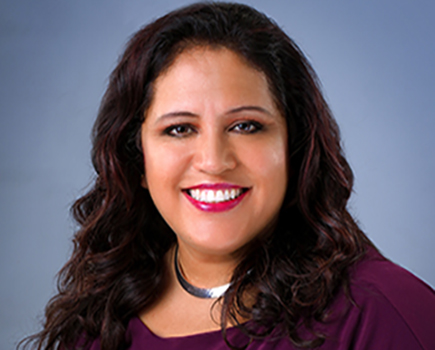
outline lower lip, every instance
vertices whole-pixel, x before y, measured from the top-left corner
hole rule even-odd
[[[188,193],[183,191],[184,194],[190,202],[191,203],[198,209],[207,212],[222,212],[230,210],[238,205],[243,199],[249,191],[249,190],[243,193],[238,197],[232,200],[218,203],[210,203],[202,202],[198,201],[191,197]]]

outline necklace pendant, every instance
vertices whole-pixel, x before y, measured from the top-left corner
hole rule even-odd
[[[185,279],[180,270],[178,259],[178,244],[175,249],[174,260],[174,264],[176,276],[178,281],[183,289],[190,294],[196,297],[206,299],[218,298],[224,295],[227,290],[230,287],[231,283],[216,287],[212,288],[202,288],[196,287],[191,284]]]

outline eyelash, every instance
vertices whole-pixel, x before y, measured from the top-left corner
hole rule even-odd
[[[249,120],[244,120],[246,121],[242,121],[238,122],[230,128],[230,130],[234,130],[238,133],[243,134],[253,134],[258,132],[262,130],[264,127],[261,123],[255,121]],[[245,131],[247,130],[237,130],[235,129],[241,126],[246,126],[251,130]]]
[[[253,134],[263,130],[264,126],[260,123],[255,121],[249,120],[244,121],[240,121],[230,127],[228,131],[233,131],[239,134]],[[195,128],[189,124],[176,124],[168,127],[164,129],[164,134],[172,137],[176,137],[181,138],[189,136],[191,134],[196,132]],[[241,129],[244,128],[244,130]],[[248,128],[248,130],[245,129]]]
[[[194,127],[188,124],[175,124],[177,125],[172,125],[166,128],[165,127],[164,134],[165,134],[172,137],[179,137],[177,138],[185,137],[189,135],[194,132],[195,132]],[[186,130],[190,130],[187,133]],[[179,129],[183,128],[182,130]],[[183,131],[184,128],[184,132]]]

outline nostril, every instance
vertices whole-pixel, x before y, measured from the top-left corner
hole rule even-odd
[[[197,170],[204,173],[216,175],[216,174],[220,174],[226,171],[234,169],[237,165],[237,158],[233,151],[230,149],[221,145],[219,146],[213,146],[207,145],[201,147],[197,154],[195,158],[195,166]]]

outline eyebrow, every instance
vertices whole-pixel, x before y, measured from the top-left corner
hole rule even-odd
[[[226,115],[236,114],[245,111],[254,111],[271,116],[273,115],[266,109],[262,107],[253,105],[248,105],[246,106],[242,106],[231,109],[224,114],[228,114]],[[157,121],[160,121],[168,118],[179,117],[198,117],[200,116],[196,114],[188,111],[176,111],[172,112],[166,113],[158,117]]]
[[[249,106],[243,106],[232,109],[226,114],[234,114],[245,111],[256,111],[264,114],[271,115],[271,113],[266,109],[262,107],[258,106],[253,106],[247,105]]]
[[[175,117],[183,117],[181,116],[188,117],[198,117],[198,115],[194,113],[186,111],[176,111],[172,112],[166,113],[157,118],[156,122],[158,122],[165,119]]]

